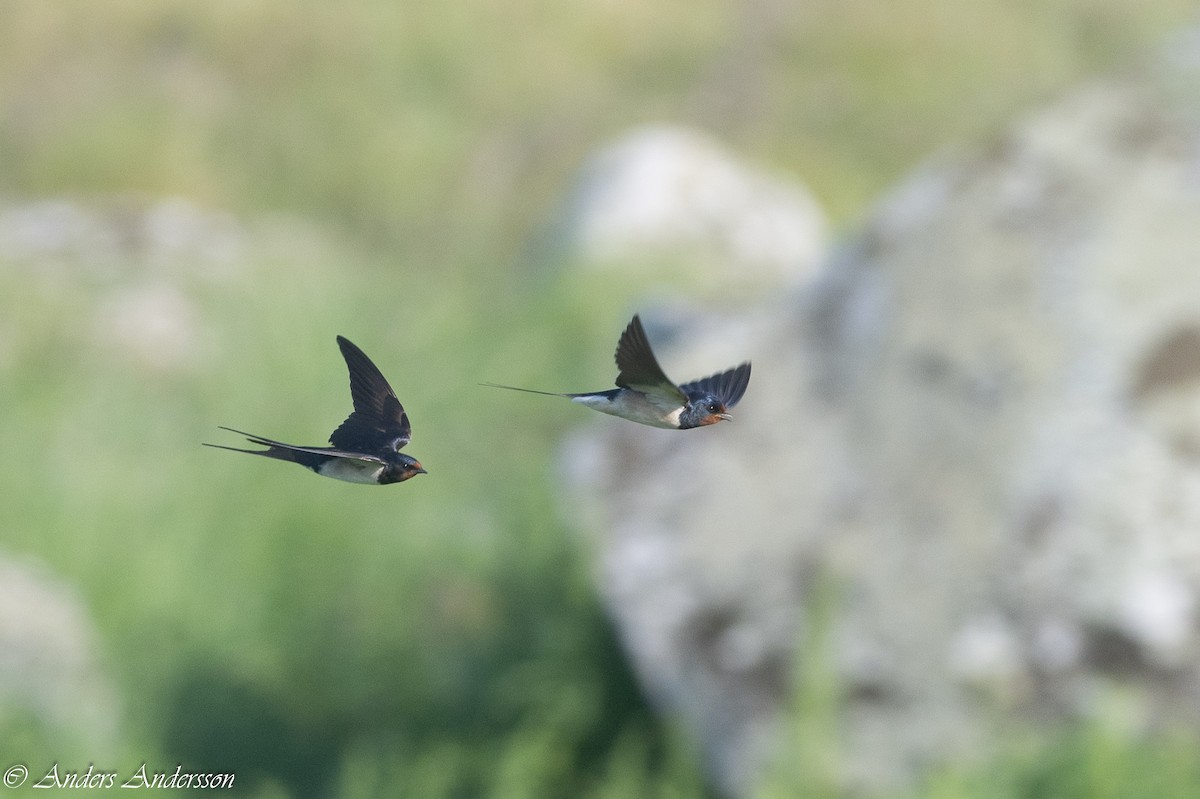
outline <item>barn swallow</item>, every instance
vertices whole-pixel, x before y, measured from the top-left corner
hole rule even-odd
[[[287,444],[227,427],[220,428],[246,436],[251,443],[269,447],[265,450],[250,450],[211,444],[207,446],[269,457],[299,464],[320,475],[350,482],[381,485],[400,482],[427,472],[417,460],[398,451],[411,440],[411,425],[402,405],[381,372],[356,345],[339,335],[337,341],[348,368],[354,411],[331,435],[329,440],[333,447],[306,447]]]
[[[721,373],[679,385],[668,378],[657,362],[639,317],[635,315],[620,337],[615,353],[619,373],[615,382],[617,388],[596,392],[574,393],[555,393],[491,383],[485,385],[525,392],[564,397],[598,411],[650,426],[669,429],[687,429],[709,425],[732,418],[728,412],[742,397],[749,383],[751,365],[748,361]]]

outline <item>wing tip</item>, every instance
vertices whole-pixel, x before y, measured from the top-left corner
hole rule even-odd
[[[721,381],[724,392],[723,400],[727,407],[733,407],[740,401],[748,387],[751,374],[751,361],[746,361],[728,370],[722,377]]]
[[[366,357],[361,348],[344,336],[337,334],[336,341],[344,358],[348,360],[352,357]]]

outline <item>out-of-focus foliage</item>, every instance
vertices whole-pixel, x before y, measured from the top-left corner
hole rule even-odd
[[[803,177],[838,216],[856,215],[879,189],[943,143],[988,132],[1014,111],[1079,77],[1131,55],[1192,7],[1184,0],[1053,0],[1039,4],[984,0],[962,5],[941,0],[778,2],[594,2],[572,5],[536,0],[476,4],[374,0],[338,5],[278,2],[155,3],[115,0],[100,6],[7,1],[0,38],[0,89],[4,113],[0,141],[0,186],[25,193],[127,190],[183,195],[227,209],[281,208],[343,223],[359,234],[381,235],[413,254],[472,261],[523,238],[587,149],[635,123],[661,121],[691,123],[713,131],[739,150]]]
[[[119,0],[102,4],[0,2],[0,199],[8,207],[65,196],[121,231],[122,203],[133,217],[165,195],[235,214],[233,245],[214,258],[142,250],[137,240],[70,252],[0,253],[0,548],[6,556],[35,558],[78,586],[101,632],[103,661],[122,698],[118,738],[106,756],[33,718],[0,716],[0,753],[30,765],[154,766],[235,771],[243,794],[266,796],[702,797],[695,746],[648,709],[589,584],[587,552],[552,490],[555,443],[585,412],[545,398],[515,398],[475,385],[486,379],[565,390],[605,387],[613,335],[636,296],[583,275],[530,272],[522,261],[584,153],[634,123],[667,121],[704,126],[750,157],[805,178],[841,220],[853,218],[879,189],[938,146],[983,134],[1016,109],[1143,46],[1189,7],[1183,0],[1008,2],[543,2],[180,3]],[[431,474],[379,490],[318,479],[296,467],[199,447],[200,440],[236,444],[217,424],[317,445],[349,410],[345,373],[333,340],[338,332],[360,344],[391,380],[414,421],[413,453]],[[1103,741],[1082,736],[1048,759],[1017,757],[1005,796],[1096,795],[1055,791]],[[1110,760],[1135,775],[1163,765],[1141,750]],[[931,796],[966,796],[971,777],[935,783]],[[787,769],[764,792],[818,784]]]

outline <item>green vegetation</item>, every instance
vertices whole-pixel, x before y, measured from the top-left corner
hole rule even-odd
[[[1195,796],[1200,782],[1200,760],[1195,732],[1156,735],[1151,740],[1132,743],[1126,737],[1096,726],[1066,732],[1054,739],[1033,737],[1021,740],[1008,747],[983,769],[944,772],[935,776],[920,796],[926,799],[1010,799],[1016,797],[1052,797],[1056,799],[1133,799],[1138,796],[1159,799],[1188,799]]]
[[[27,715],[0,715],[0,757],[31,766],[194,768],[237,772],[239,794],[266,797],[704,797],[694,745],[652,712],[638,690],[590,584],[587,551],[553,492],[556,443],[571,426],[591,421],[570,408],[479,388],[482,379],[552,387],[604,385],[613,333],[638,297],[565,268],[533,270],[523,261],[584,154],[635,123],[667,121],[704,126],[753,159],[806,179],[841,222],[857,217],[875,194],[937,147],[986,134],[1016,110],[1136,51],[1191,8],[1182,0],[1139,4],[1100,0],[863,3],[614,2],[570,5],[533,0],[459,6],[445,3],[113,2],[100,5],[0,1],[0,196],[8,206],[65,196],[119,226],[157,198],[179,196],[239,219],[228,256],[147,253],[137,239],[0,260],[0,552],[39,562],[78,587],[101,632],[103,663],[116,682],[123,711],[109,752]],[[359,343],[391,379],[414,420],[412,452],[432,474],[381,490],[321,480],[296,468],[202,448],[199,441],[230,442],[217,424],[318,444],[348,410],[344,370],[333,339],[338,332]],[[1076,737],[931,782],[929,797],[1131,797],[1151,777],[1163,797],[1197,782],[1195,749],[1124,747],[1086,731]],[[764,796],[822,785],[803,761],[764,788]],[[178,300],[179,342],[138,309]],[[826,763],[828,747],[804,744],[804,755]],[[802,693],[801,707],[824,707],[820,692]]]

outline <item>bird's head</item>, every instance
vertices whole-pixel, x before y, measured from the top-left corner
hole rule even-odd
[[[727,411],[725,404],[716,396],[712,394],[708,394],[691,400],[680,415],[680,427],[685,429],[715,424],[721,421],[729,421],[733,418]]]
[[[419,474],[427,474],[421,463],[414,458],[400,453],[396,462],[391,469],[393,478],[392,482],[402,482],[409,479]]]

